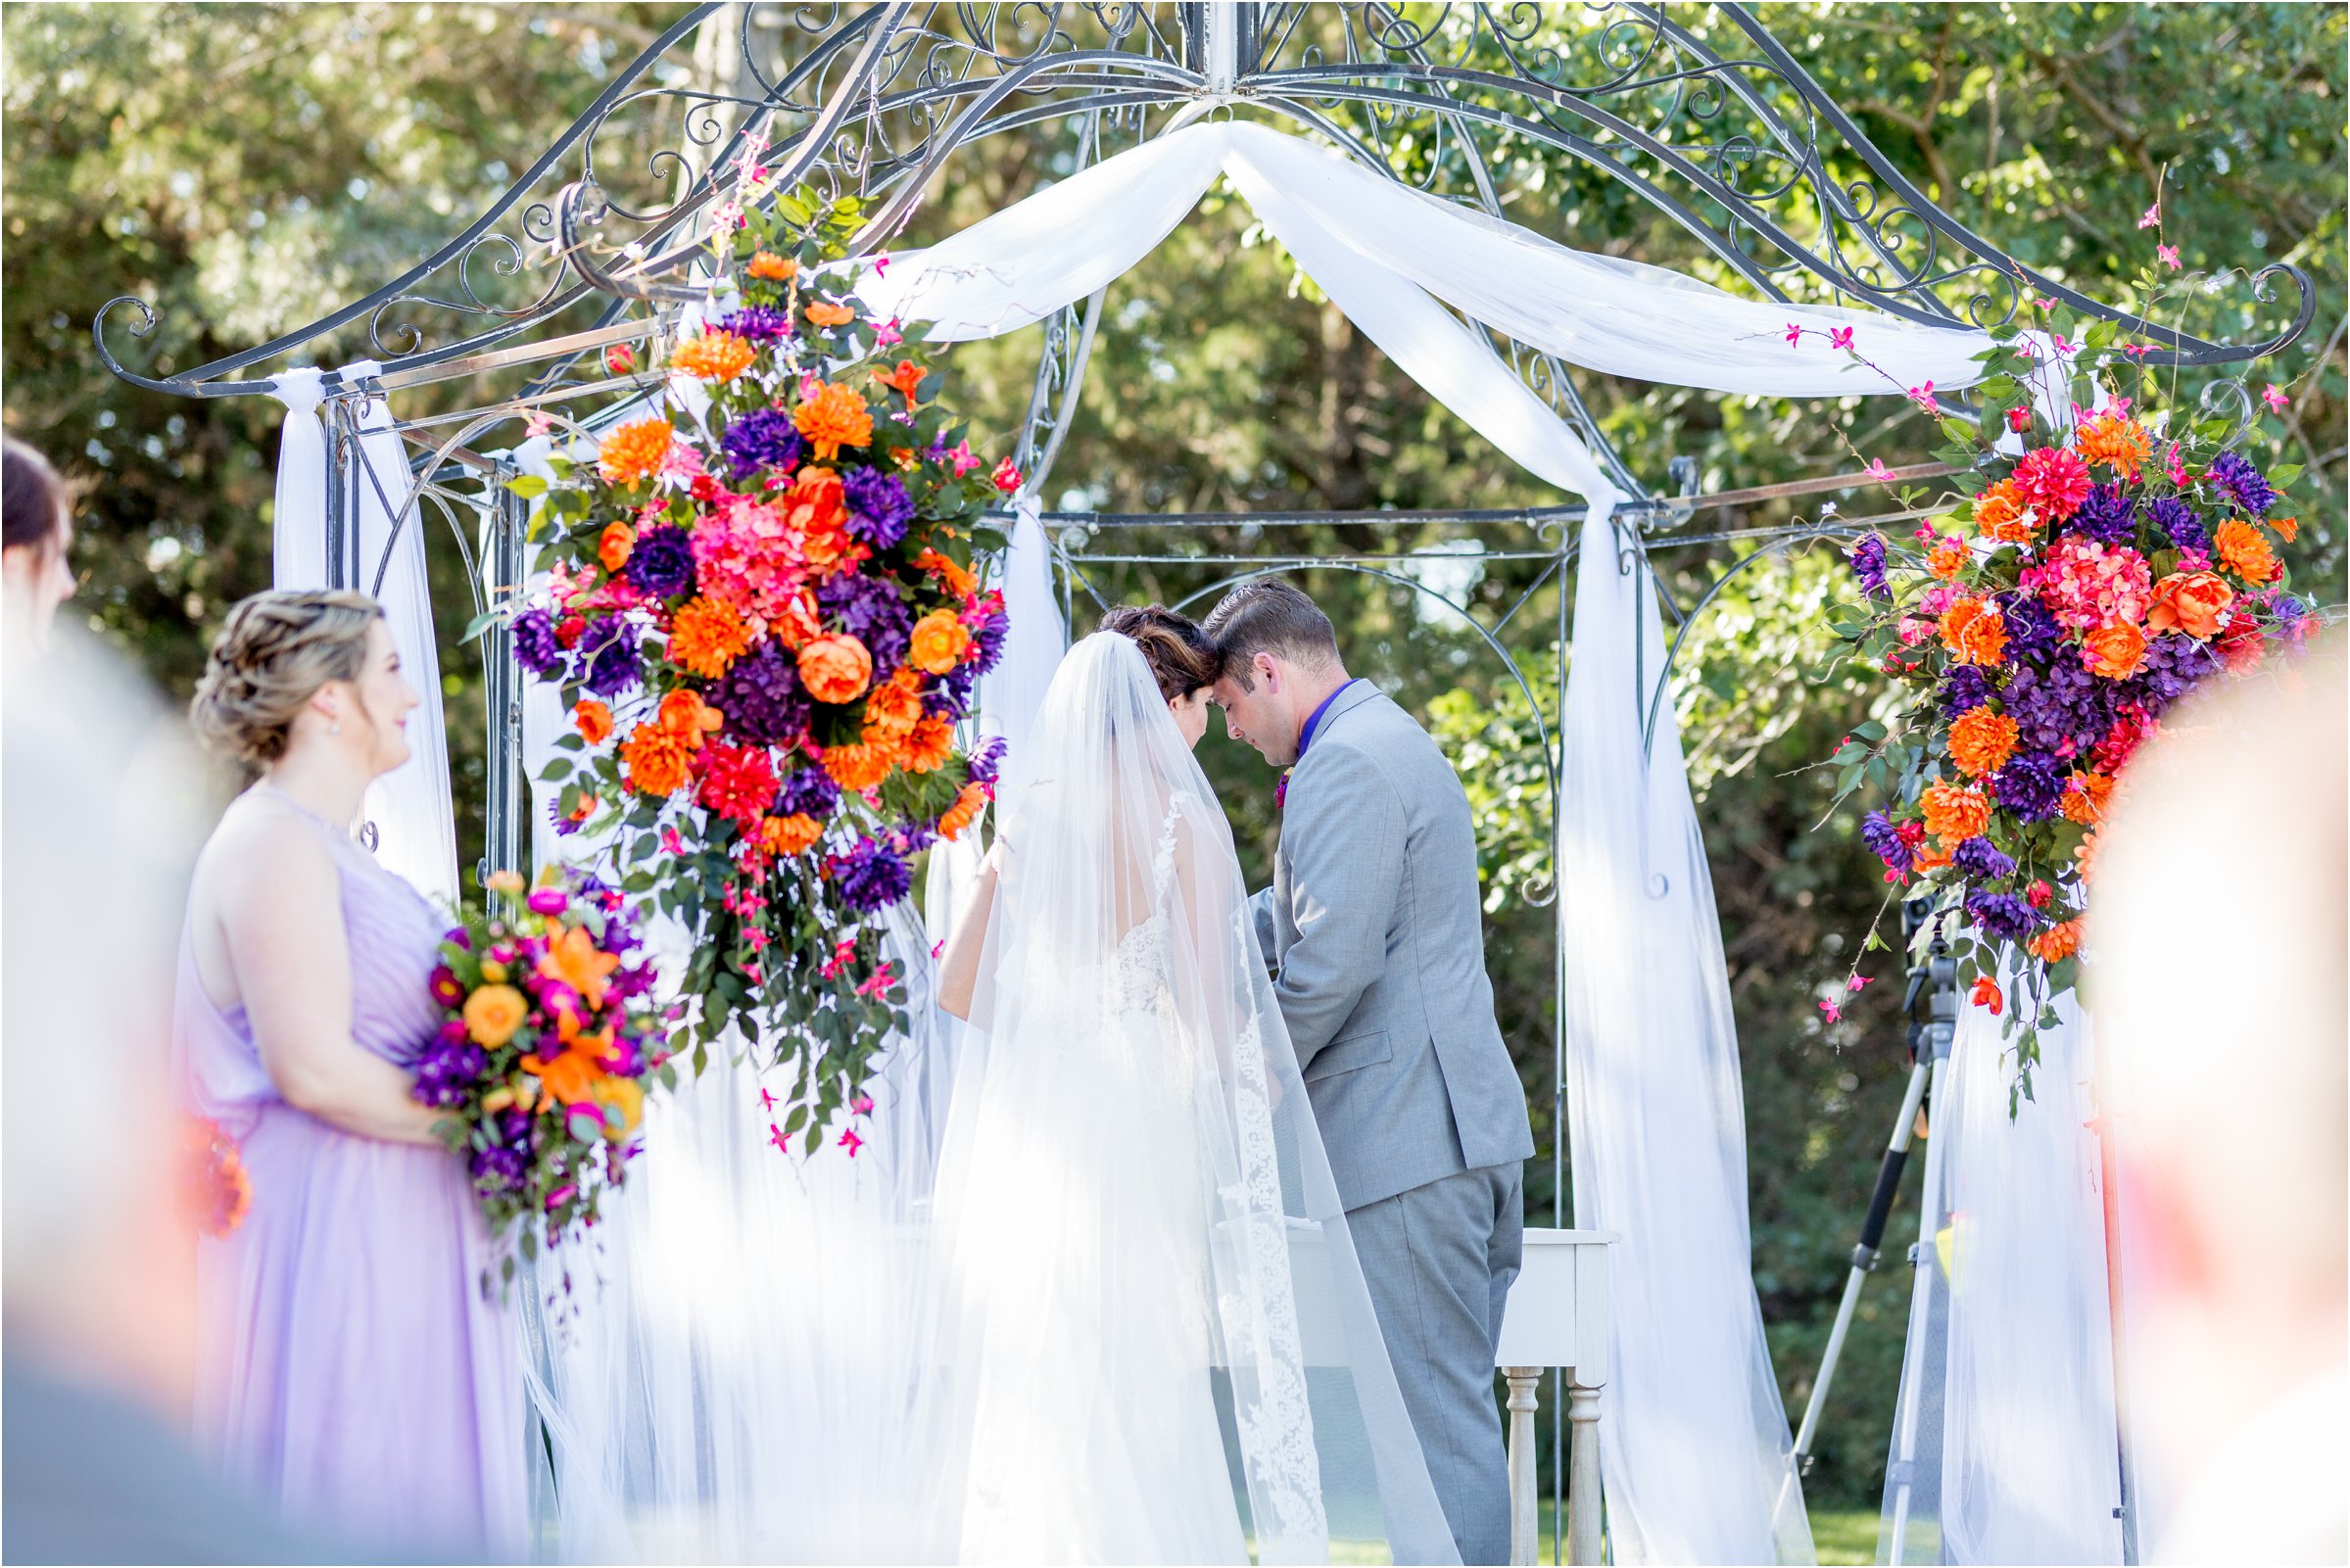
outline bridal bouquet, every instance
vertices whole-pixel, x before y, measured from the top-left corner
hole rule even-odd
[[[2052,316],[2036,339],[2010,326],[1993,331],[1979,430],[1947,420],[1928,386],[1910,394],[1959,439],[1937,456],[1960,472],[1939,501],[1908,492],[1903,505],[1936,513],[1906,538],[1864,533],[1847,551],[1859,594],[1831,617],[1846,653],[1884,673],[1908,694],[1887,721],[1860,725],[1835,754],[1841,801],[1867,784],[1890,797],[1859,829],[1894,882],[1942,888],[1957,913],[1957,947],[1973,1002],[2000,1013],[2019,1045],[2019,1090],[2027,1095],[2038,1031],[2055,1025],[2052,997],[2073,983],[2100,822],[2132,757],[2184,692],[2224,671],[2247,671],[2317,626],[2309,606],[2289,593],[2277,546],[2293,542],[2298,527],[2283,493],[2300,470],[2283,464],[2264,472],[2238,449],[2256,410],[2247,403],[2240,420],[2164,408],[2165,387],[2143,367],[2144,346],[2117,344],[2113,323],[2095,323],[2075,344],[2071,320]],[[2036,414],[2030,387],[2048,351],[2079,356],[2100,382],[2096,404],[2061,432]],[[2001,988],[1999,948],[2021,950],[2021,983]]]
[[[594,464],[557,462],[555,484],[522,478],[553,585],[512,617],[514,654],[530,673],[566,690],[574,729],[544,778],[560,786],[555,826],[613,835],[625,892],[688,927],[695,955],[683,978],[696,1069],[730,1022],[741,1021],[799,1074],[775,1120],[778,1147],[804,1132],[811,1152],[833,1112],[857,1112],[871,1055],[903,1021],[904,985],[881,953],[880,915],[910,891],[912,855],[966,829],[991,797],[998,748],[960,749],[954,736],[1006,635],[1001,594],[980,590],[973,562],[1003,540],[983,522],[988,501],[1021,482],[1009,458],[989,468],[935,395],[937,383],[895,321],[871,320],[837,261],[857,207],[783,196],[771,215],[724,211],[715,244],[723,281],[707,319],[668,346],[665,401],[603,433]]]
[[[648,1083],[674,1086],[666,1025],[650,1000],[654,976],[620,893],[587,874],[568,870],[528,890],[517,873],[499,873],[490,879],[491,891],[513,903],[505,912],[467,911],[446,937],[429,986],[446,1020],[418,1062],[413,1099],[449,1114],[440,1127],[452,1150],[465,1159],[490,1231],[500,1238],[518,1226],[521,1257],[534,1257],[542,1235],[551,1250],[571,1230],[595,1224],[603,1193],[620,1184],[634,1155]],[[513,1276],[514,1252],[502,1248],[504,1278]]]

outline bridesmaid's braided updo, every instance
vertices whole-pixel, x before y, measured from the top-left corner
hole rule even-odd
[[[1163,697],[1171,703],[1215,683],[1221,663],[1215,645],[1195,622],[1160,604],[1143,607],[1122,606],[1110,611],[1101,622],[1102,629],[1120,634],[1135,643],[1143,653]]]
[[[357,681],[363,672],[368,627],[382,616],[381,606],[369,596],[352,592],[275,591],[254,594],[235,604],[214,644],[190,708],[191,721],[208,745],[259,770],[282,757],[294,722],[311,697],[329,681]]]

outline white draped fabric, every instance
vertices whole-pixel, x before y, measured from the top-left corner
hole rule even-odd
[[[1598,1427],[1614,1560],[1622,1564],[1815,1561],[1798,1487],[1776,1514],[1792,1445],[1751,1283],[1741,1069],[1710,877],[1669,699],[1659,712],[1653,747],[1643,751],[1643,714],[1666,649],[1645,558],[1619,558],[1616,528],[1597,514],[1585,523],[1577,578],[1572,663],[1561,731],[1560,949],[1566,968],[1566,1100],[1576,1226],[1619,1231],[1626,1237],[1611,1274],[1615,1354],[1607,1379],[1610,1415]]]
[[[411,499],[411,475],[388,407],[380,398],[368,400],[360,408],[359,451],[341,476],[354,533],[348,562],[357,562],[353,587],[380,599],[408,678],[422,699],[406,724],[410,760],[369,785],[361,815],[374,828],[376,859],[444,907],[454,907],[459,892],[438,650],[427,578],[422,505]],[[318,412],[321,371],[308,366],[280,374],[273,388],[286,406],[273,511],[273,586],[280,589],[323,589],[329,580],[326,545],[327,449]],[[340,372],[347,386],[377,372],[374,361],[358,361]]]

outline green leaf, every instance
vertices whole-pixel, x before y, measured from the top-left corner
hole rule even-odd
[[[545,496],[549,489],[548,481],[544,476],[533,474],[521,474],[507,481],[505,486],[511,494],[527,499],[535,499]]]

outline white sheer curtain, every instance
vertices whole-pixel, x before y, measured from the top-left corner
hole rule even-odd
[[[426,572],[425,516],[420,499],[411,500],[412,480],[402,443],[384,400],[371,397],[360,407],[358,451],[341,475],[358,577],[350,586],[380,599],[405,670],[422,700],[406,724],[410,759],[368,787],[361,818],[374,828],[376,859],[445,907],[455,905],[459,889],[437,642]],[[273,584],[280,589],[321,589],[329,581],[326,543],[326,443],[318,414],[321,371],[308,366],[280,374],[272,386],[286,405],[273,515]],[[341,369],[342,384],[354,385],[379,368],[374,361],[358,361]]]

